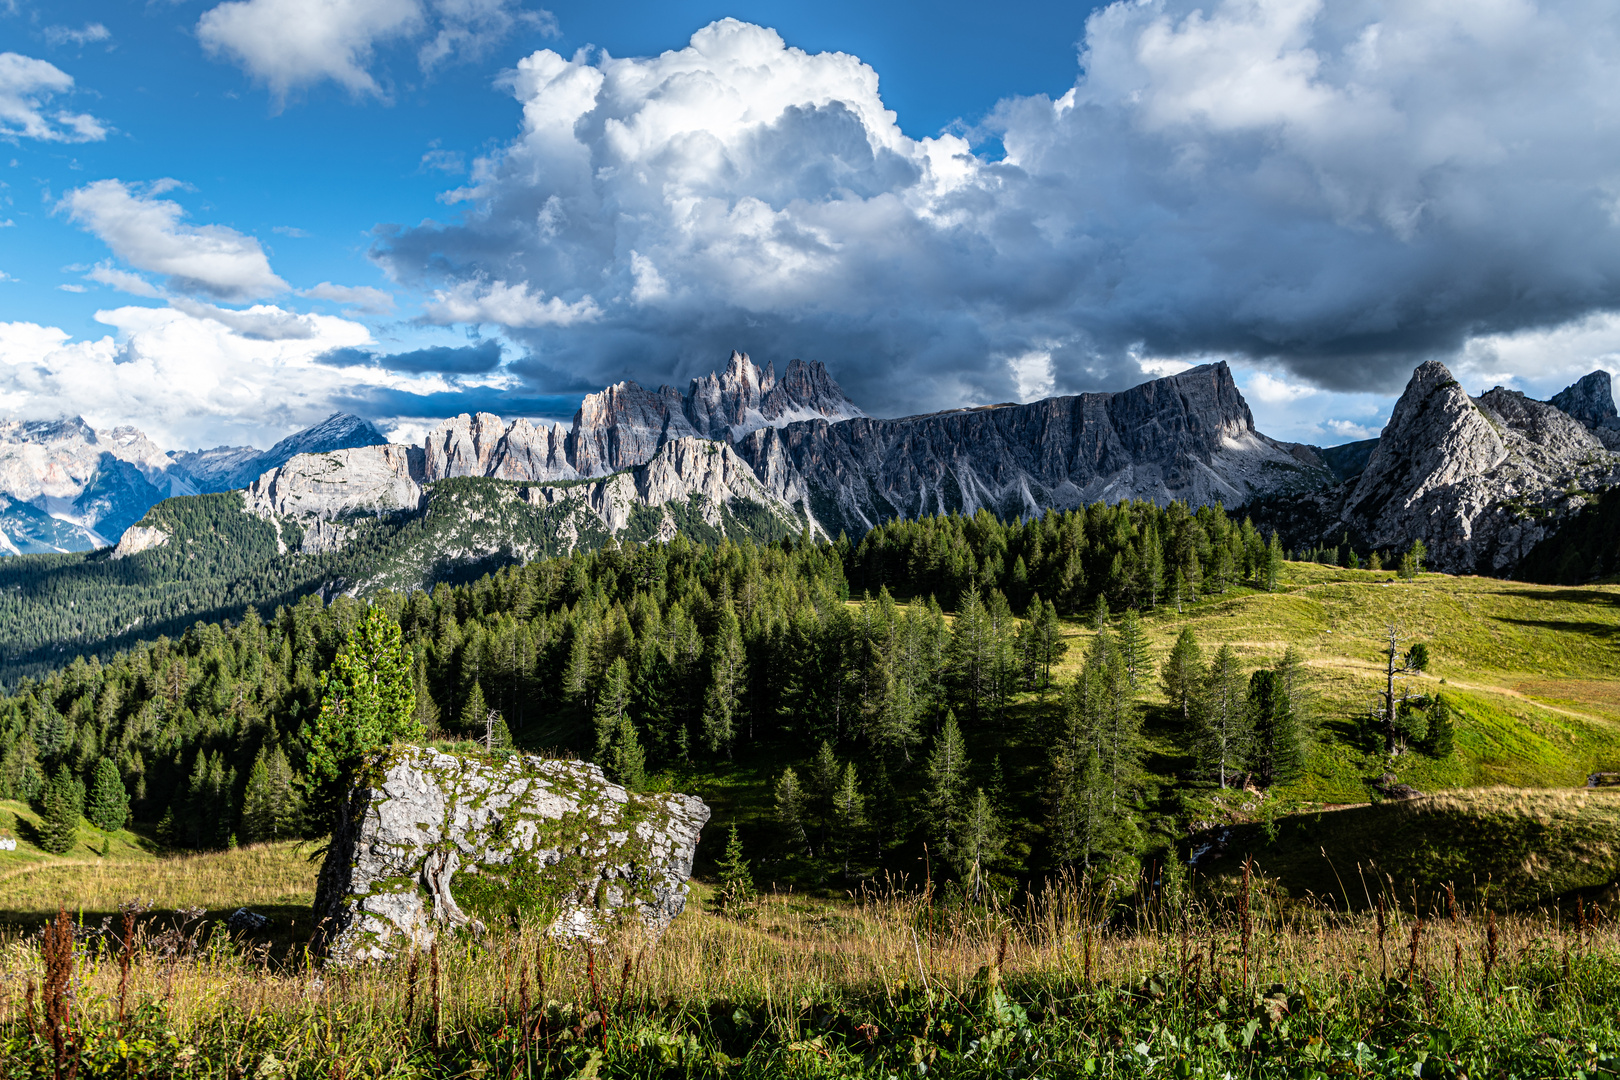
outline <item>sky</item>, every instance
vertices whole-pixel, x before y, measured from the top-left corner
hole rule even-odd
[[[1106,5],[1043,3],[535,3],[519,0],[0,0],[0,418],[82,416],[101,429],[131,423],[165,446],[266,445],[337,410],[361,414],[404,441],[463,410],[567,421],[583,395],[620,379],[682,387],[741,348],[761,364],[820,359],[861,406],[878,416],[1125,387],[1203,362],[1229,361],[1264,433],[1323,446],[1375,436],[1416,363],[1441,358],[1473,394],[1501,383],[1543,399],[1596,367],[1620,373],[1620,16],[1612,4],[1575,0],[1134,0]]]

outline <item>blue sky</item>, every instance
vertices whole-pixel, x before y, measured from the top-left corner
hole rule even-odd
[[[820,360],[876,415],[1124,386],[1210,358],[1232,361],[1263,432],[1327,444],[1375,434],[1413,364],[1439,356],[1476,392],[1499,382],[1545,397],[1596,366],[1620,370],[1620,131],[1616,16],[1600,3],[1485,0],[1417,6],[1276,0],[1115,4],[527,4],[514,0],[152,0],[147,3],[0,1],[0,411],[25,418],[80,412],[100,427],[133,422],[168,446],[268,442],[342,407],[407,437],[455,410],[565,418],[583,393],[621,377],[683,386],[738,346],[762,361]]]

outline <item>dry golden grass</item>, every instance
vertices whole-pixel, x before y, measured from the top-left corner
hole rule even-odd
[[[1414,916],[1392,907],[1381,931],[1376,917],[1278,906],[1256,885],[1248,947],[1238,919],[1192,907],[1181,917],[1138,907],[1133,931],[1099,918],[1095,899],[1063,887],[1017,910],[931,909],[919,895],[894,893],[842,904],[780,895],[761,899],[742,921],[689,907],[655,946],[633,936],[588,950],[530,930],[505,930],[445,943],[440,992],[453,1024],[457,1012],[515,1000],[522,966],[536,972],[536,1000],[574,1004],[581,1012],[600,1000],[680,1001],[697,1010],[722,1001],[760,1001],[793,1015],[811,1001],[871,1002],[918,986],[962,997],[989,967],[1006,980],[1133,984],[1153,975],[1196,967],[1250,985],[1323,986],[1414,972],[1438,986],[1477,987],[1487,966],[1566,947],[1588,956],[1620,957],[1620,925],[1576,926],[1551,915],[1486,918],[1463,911],[1430,910],[1413,949]],[[144,994],[164,1000],[179,1031],[212,1022],[228,1007],[247,1017],[322,1012],[384,1020],[403,1016],[412,997],[418,1017],[428,1009],[427,963],[420,961],[413,991],[405,958],[343,971],[272,962],[262,953],[196,937],[190,955],[172,956],[172,945],[188,935],[160,916],[144,925],[128,989],[132,1000]],[[20,1003],[23,984],[41,974],[33,940],[0,940],[0,1025]],[[81,969],[87,991],[115,999],[120,972],[113,956],[104,956]],[[1496,926],[1495,961],[1487,938]]]
[[[33,924],[63,906],[71,913],[111,913],[130,900],[144,902],[161,911],[200,907],[215,910],[245,907],[310,907],[319,864],[309,862],[310,845],[286,842],[209,853],[153,859],[111,860],[74,858],[21,864],[0,874],[0,919]]]

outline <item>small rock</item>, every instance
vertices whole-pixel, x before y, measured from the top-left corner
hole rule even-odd
[[[257,933],[268,927],[270,920],[265,916],[248,910],[244,907],[236,909],[228,918],[227,923],[229,930],[241,933]]]

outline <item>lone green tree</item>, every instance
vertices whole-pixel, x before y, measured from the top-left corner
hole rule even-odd
[[[716,895],[717,906],[724,912],[735,913],[744,908],[755,899],[756,891],[749,863],[746,859],[736,826],[732,823],[725,853],[718,865],[720,887]]]
[[[86,816],[95,827],[110,833],[122,828],[129,816],[129,798],[116,766],[109,757],[102,757],[98,764],[95,777],[87,801]]]
[[[300,735],[307,749],[308,780],[316,813],[335,815],[334,827],[346,827],[350,792],[382,763],[383,756],[396,741],[422,735],[416,708],[411,654],[404,646],[399,625],[381,607],[371,607],[353,628],[323,677],[320,713],[300,727]]]

